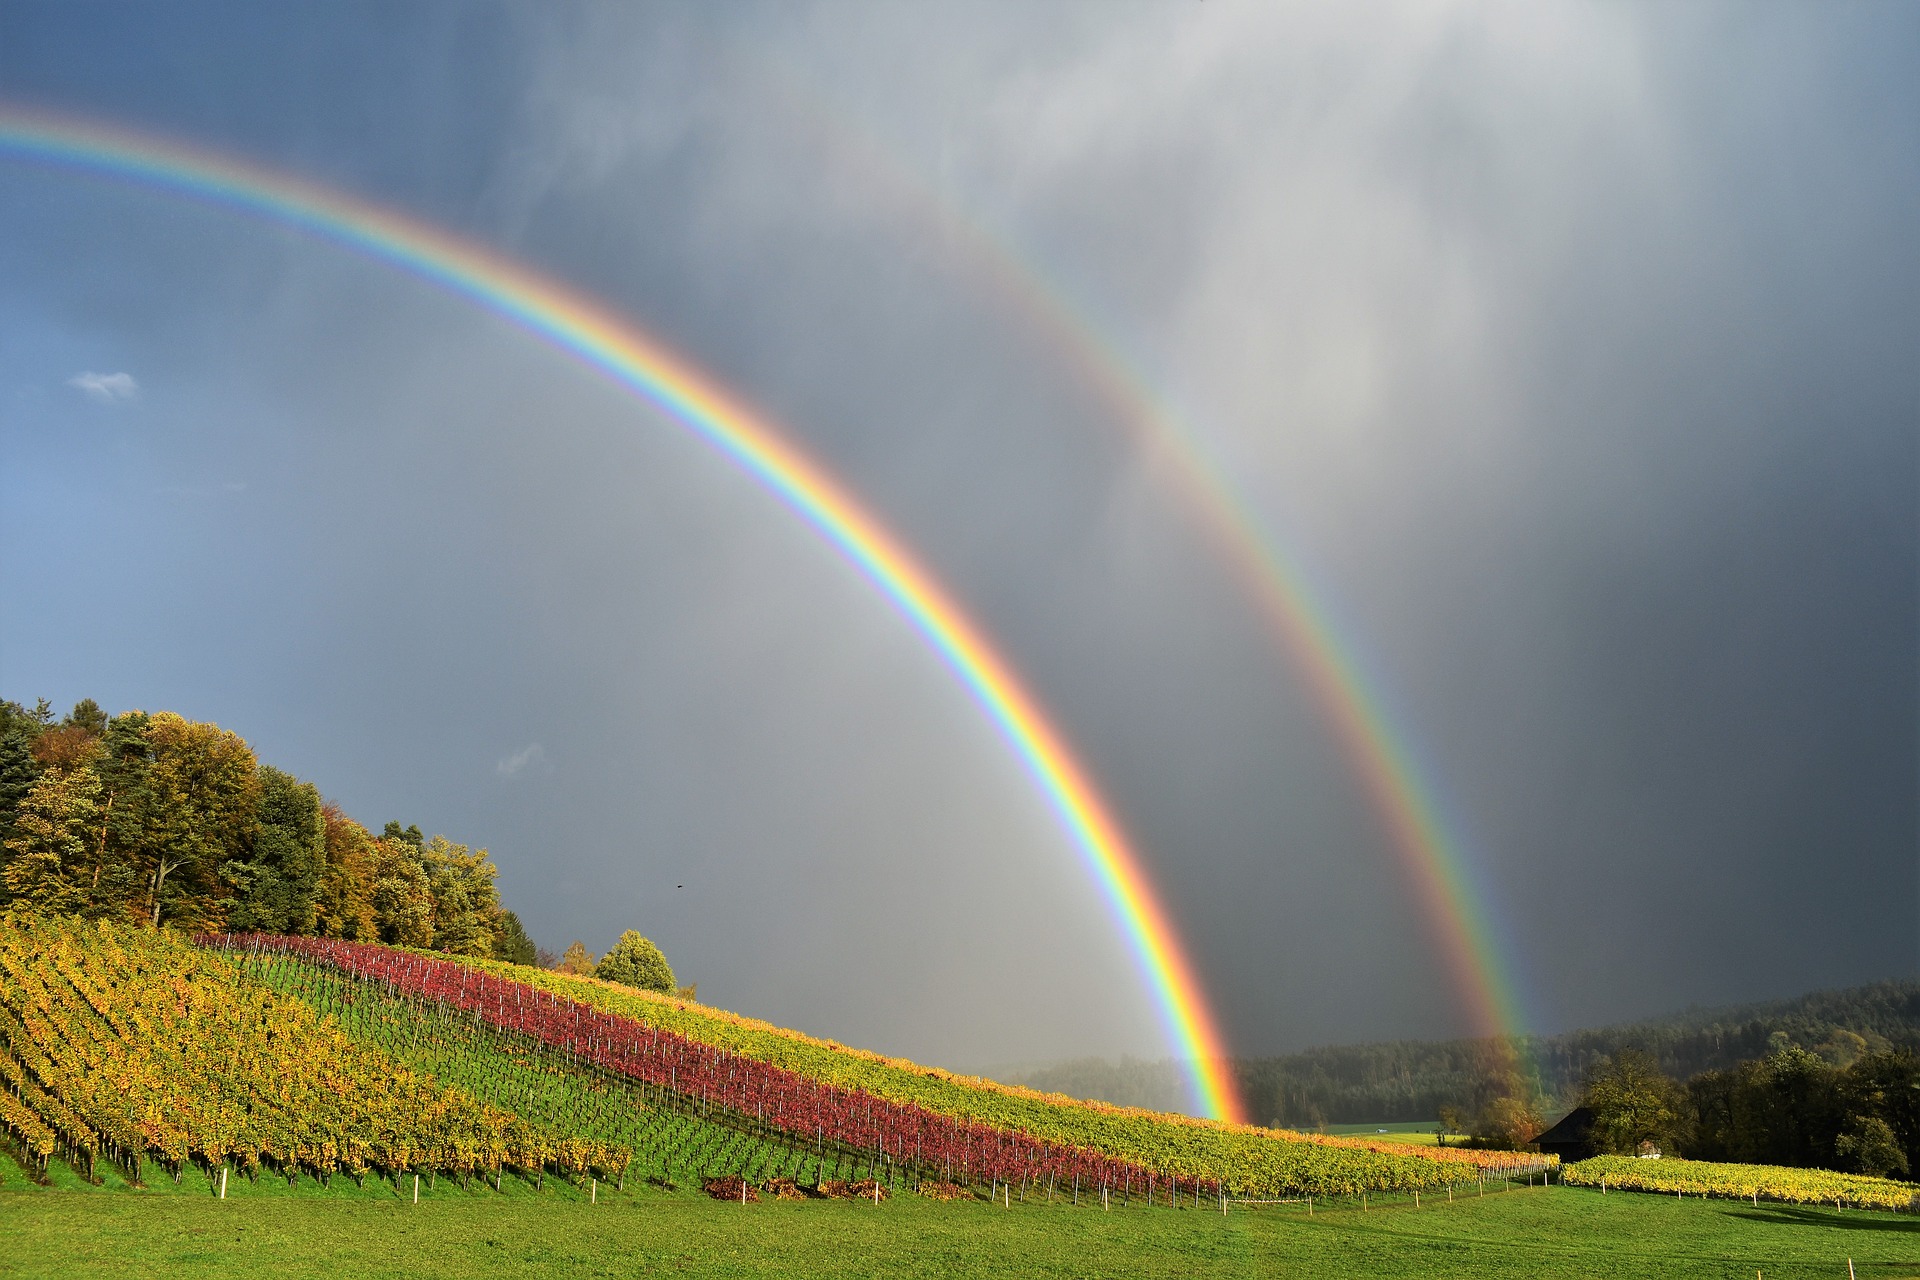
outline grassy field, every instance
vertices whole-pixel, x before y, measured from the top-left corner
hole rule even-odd
[[[233,1180],[227,1201],[215,1200],[203,1174],[190,1168],[177,1189],[165,1178],[149,1191],[131,1191],[110,1176],[105,1188],[84,1188],[56,1163],[53,1188],[33,1187],[17,1167],[0,1158],[0,1277],[56,1277],[109,1272],[229,1279],[235,1273],[382,1277],[687,1275],[720,1277],[1219,1276],[1538,1277],[1843,1277],[1850,1257],[1857,1277],[1920,1276],[1920,1217],[1538,1188],[1375,1209],[1271,1207],[1233,1211],[1100,1210],[1034,1203],[1006,1209],[976,1201],[939,1204],[907,1196],[877,1206],[862,1202],[722,1204],[688,1191],[601,1189],[596,1203],[556,1178],[542,1192],[509,1177],[503,1191],[463,1190],[444,1178],[411,1203],[411,1183],[335,1181],[330,1191],[263,1176],[257,1185]]]
[[[1386,1142],[1411,1145],[1436,1145],[1439,1122],[1435,1120],[1414,1122],[1388,1122],[1376,1124],[1329,1125],[1324,1131],[1332,1135],[1364,1138],[1373,1137]]]

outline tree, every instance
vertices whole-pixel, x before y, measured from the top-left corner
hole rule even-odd
[[[254,755],[242,738],[215,725],[190,722],[168,711],[152,716],[147,735],[155,754],[148,770],[142,851],[151,875],[151,921],[157,925],[165,918],[187,929],[220,927],[235,903],[221,869],[243,856],[253,836],[259,783]]]
[[[233,928],[277,933],[306,934],[314,931],[316,920],[315,898],[326,857],[324,821],[318,788],[271,766],[260,766],[253,841],[247,858],[229,863],[224,871],[235,887],[236,904],[228,921]]]
[[[509,963],[528,966],[534,965],[538,957],[538,950],[515,912],[502,909],[499,919],[499,926],[495,937],[493,958]]]
[[[473,851],[438,834],[425,843],[420,855],[433,899],[433,948],[444,953],[471,956],[489,956],[493,953],[499,910],[495,879],[498,874],[485,849]]]
[[[345,815],[338,807],[327,803],[322,808],[324,862],[316,888],[314,929],[320,936],[374,942],[380,935],[374,907],[378,854],[374,840],[364,827]]]
[[[20,804],[39,776],[41,768],[32,747],[42,728],[18,703],[0,700],[0,841],[6,838]]]
[[[592,973],[594,968],[594,958],[581,941],[576,939],[567,947],[558,964],[558,972],[576,975],[587,975]]]
[[[386,824],[381,838],[390,841],[407,844],[416,850],[423,849],[423,836],[420,828],[416,825],[410,825],[403,829],[397,821],[390,821]]]
[[[372,903],[379,940],[390,945],[420,948],[432,946],[434,925],[431,887],[418,850],[408,842],[383,838],[372,843],[375,853]]]
[[[1653,1057],[1638,1049],[1623,1049],[1609,1060],[1604,1060],[1588,1079],[1582,1101],[1595,1113],[1590,1138],[1597,1151],[1613,1154],[1634,1154],[1645,1141],[1672,1150],[1683,1128],[1683,1096],[1678,1085],[1662,1073]]]
[[[5,842],[4,870],[0,874],[12,903],[54,915],[78,912],[87,902],[87,870],[93,839],[99,824],[99,780],[91,767],[85,765],[71,769],[46,771],[22,800],[11,836]]]
[[[1475,1136],[1488,1146],[1496,1149],[1519,1150],[1532,1143],[1545,1127],[1536,1109],[1529,1103],[1519,1097],[1507,1096],[1494,1099],[1482,1110],[1474,1126]]]
[[[148,734],[152,718],[137,709],[109,719],[100,743],[101,752],[94,766],[101,780],[101,837],[96,846],[90,880],[88,913],[99,917],[126,918],[141,910],[147,893],[143,853],[148,837],[144,816],[151,810],[147,781],[154,753]]]
[[[70,769],[89,761],[99,752],[97,734],[76,725],[67,725],[43,731],[35,739],[32,746],[34,756],[43,768]]]
[[[1910,1051],[1891,1051],[1867,1055],[1845,1072],[1839,1085],[1846,1111],[1855,1116],[1876,1117],[1886,1123],[1892,1138],[1902,1152],[1907,1175],[1920,1168],[1920,1060]]]
[[[1836,1137],[1835,1149],[1839,1164],[1843,1170],[1875,1177],[1904,1177],[1909,1171],[1908,1160],[1893,1131],[1886,1121],[1876,1116],[1852,1116],[1845,1130]]]
[[[78,702],[70,713],[62,722],[62,726],[78,728],[95,737],[103,736],[109,724],[109,717],[92,698],[85,698]]]
[[[603,980],[670,995],[675,989],[675,976],[665,957],[655,944],[634,930],[626,930],[613,948],[594,967],[593,974]]]

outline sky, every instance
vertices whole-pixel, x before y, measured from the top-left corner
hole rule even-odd
[[[1472,997],[1300,650],[1274,631],[1198,496],[1088,363],[1097,351],[1167,415],[1305,579],[1441,807],[1521,1023],[1539,1032],[1920,972],[1917,496],[1920,473],[1920,12],[1907,5],[1013,4],[202,4],[104,9],[0,0],[0,99],[192,142],[386,205],[468,237],[600,300],[782,425],[938,574],[1042,701],[1137,845],[1235,1052],[1472,1032]],[[109,179],[0,158],[0,695],[214,719],[376,829],[391,817],[492,851],[504,899],[545,947],[646,932],[708,1002],[864,1046],[961,1069],[1169,1049],[1139,969],[1055,815],[975,701],[891,605],[787,507],[675,422],[526,332],[416,278],[291,229]]]

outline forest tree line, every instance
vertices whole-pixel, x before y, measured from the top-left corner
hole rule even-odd
[[[1817,1168],[1904,1179],[1920,1168],[1920,1062],[1910,1050],[1865,1051],[1862,1045],[1848,1046],[1855,1054],[1840,1063],[1791,1043],[1782,1031],[1765,1057],[1733,1067],[1702,1072],[1682,1083],[1662,1071],[1653,1055],[1629,1048],[1595,1067],[1579,1098],[1591,1112],[1590,1142],[1597,1152],[1624,1155],[1658,1152],[1702,1160]]]
[[[1920,1070],[1913,1055],[1920,1046],[1920,982],[1886,981],[1854,988],[1518,1040],[1399,1041],[1324,1047],[1284,1056],[1237,1060],[1233,1066],[1251,1113],[1280,1127],[1440,1122],[1444,1129],[1496,1146],[1527,1145],[1549,1119],[1596,1100],[1607,1117],[1596,1137],[1603,1149],[1630,1154],[1642,1140],[1700,1158],[1823,1167],[1920,1171]],[[1177,1109],[1184,1101],[1185,1075],[1177,1062],[1085,1059],[1012,1075],[1014,1082],[1076,1096],[1159,1109]],[[1608,1099],[1637,1098],[1624,1109]]]
[[[326,936],[533,964],[536,950],[514,913],[501,907],[489,853],[391,821],[378,836],[322,798],[315,785],[260,761],[237,733],[167,712],[130,711],[110,717],[90,698],[57,721],[44,699],[31,708],[0,700],[0,905],[47,913],[135,920],[193,931],[233,930]]]
[[[1838,1068],[1868,1053],[1920,1048],[1920,981],[1885,981],[1858,987],[1738,1006],[1689,1011],[1660,1018],[1509,1041],[1486,1039],[1387,1042],[1319,1048],[1285,1056],[1241,1060],[1235,1064],[1244,1094],[1257,1113],[1292,1126],[1434,1119],[1446,1106],[1472,1117],[1503,1096],[1521,1096],[1548,1114],[1572,1108],[1597,1068],[1629,1049],[1648,1054],[1663,1074],[1678,1080],[1739,1068],[1791,1044]],[[1523,1079],[1510,1078],[1517,1065]]]

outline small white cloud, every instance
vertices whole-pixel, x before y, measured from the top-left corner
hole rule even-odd
[[[67,385],[78,389],[97,402],[105,404],[113,404],[134,400],[139,394],[140,388],[133,376],[124,372],[106,374],[90,371],[75,375],[67,381]]]
[[[531,769],[537,769],[545,765],[545,751],[539,743],[532,743],[521,750],[498,761],[496,765],[496,773],[503,778],[516,778]]]

